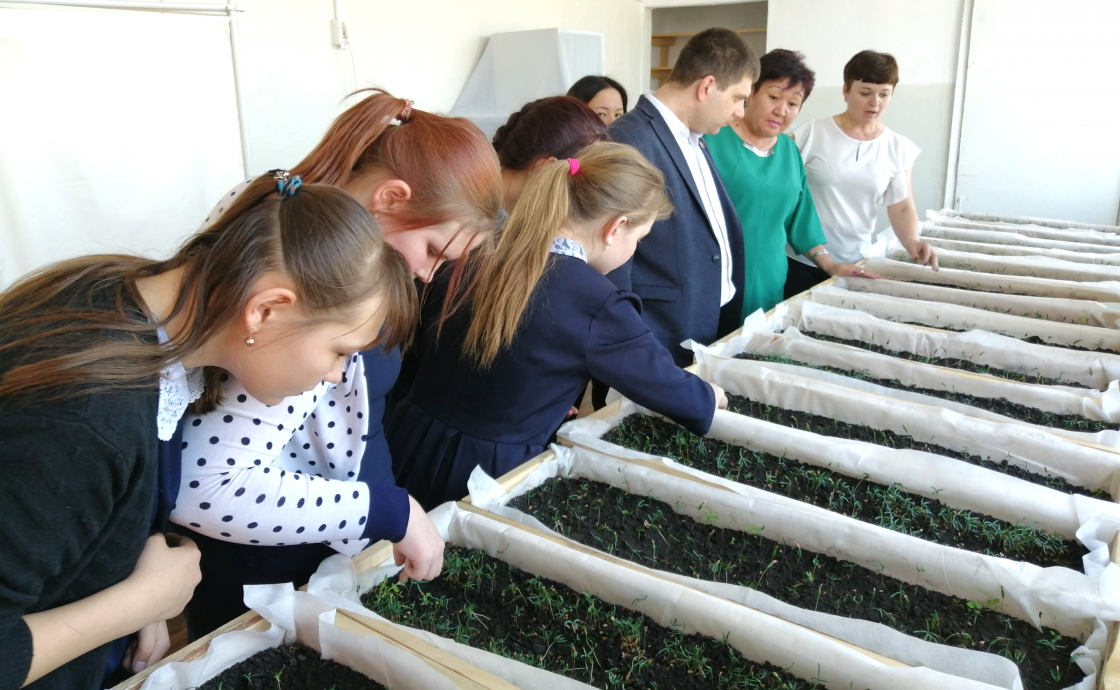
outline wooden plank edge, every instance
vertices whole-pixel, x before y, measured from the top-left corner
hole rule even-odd
[[[270,628],[270,624],[254,612],[249,611],[212,632],[159,661],[138,674],[134,675],[115,686],[110,690],[136,690],[146,681],[149,675],[162,666],[172,663],[193,661],[203,657],[208,650],[211,642],[220,635],[231,632],[250,630],[257,631],[265,631]]]
[[[345,610],[338,609],[336,618],[336,626],[357,633],[377,636],[396,647],[422,659],[432,667],[453,681],[460,688],[484,690],[518,690],[517,687],[494,675],[469,663],[452,653],[444,650],[390,623]]]

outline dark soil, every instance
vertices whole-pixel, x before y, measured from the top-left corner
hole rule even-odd
[[[593,596],[527,573],[478,551],[448,547],[442,576],[434,581],[402,584],[390,579],[374,589],[363,599],[367,607],[395,622],[419,628],[602,688],[677,690],[707,688],[801,690],[818,686],[770,665],[749,662],[725,642],[665,628],[639,613],[610,605]]]
[[[930,358],[906,352],[889,349],[878,345],[857,340],[850,340],[838,338],[824,334],[812,332],[805,333],[816,339],[858,347],[869,351],[887,355],[898,358],[994,376],[1020,382],[1042,385],[1080,386],[1081,384],[1064,380],[1020,373],[1015,371],[995,368],[984,365],[977,364],[965,359],[949,358]]]
[[[907,493],[904,487],[879,485],[865,478],[853,478],[840,473],[692,434],[665,420],[641,415],[630,415],[603,439],[643,452],[672,458],[691,467],[744,484],[785,496],[875,525],[944,545],[1000,557],[1029,562],[1041,566],[1063,566],[1081,572],[1084,549],[1079,543],[1026,526],[1016,525],[971,511],[950,508],[935,500]]]
[[[1033,483],[1046,486],[1065,493],[1086,495],[1108,501],[1113,500],[1106,492],[1090,490],[1070,483],[1061,477],[1040,475],[1004,461],[996,462],[967,453],[924,442],[890,431],[874,429],[867,426],[851,424],[808,413],[791,411],[753,401],[743,397],[729,395],[729,410],[741,414],[788,427],[809,431],[826,436],[857,440],[893,448],[918,450],[958,459]]]
[[[939,643],[1000,654],[1018,664],[1026,690],[1058,690],[1079,682],[1085,676],[1069,657],[1080,643],[1051,630],[1040,630],[986,608],[999,602],[970,602],[920,588],[841,560],[763,538],[760,534],[718,528],[675,513],[670,506],[655,499],[633,495],[607,485],[580,479],[550,481],[512,503],[557,531],[584,544],[642,564],[698,578],[749,586],[798,607],[877,622],[908,634]]]
[[[923,388],[908,386],[897,380],[876,378],[858,371],[839,369],[833,367],[809,364],[782,357],[760,356],[748,353],[741,353],[735,357],[741,359],[768,362],[776,362],[831,372],[890,388],[928,395],[937,398],[984,409],[1027,423],[1054,428],[1060,428],[1072,431],[1094,433],[1104,430],[1120,428],[1120,424],[1109,424],[1073,414],[1059,414],[1047,412],[1002,398],[997,399],[978,397],[947,390]]]
[[[1004,335],[1007,337],[1012,337],[1027,343],[1071,350],[1090,352],[1094,352],[1101,351],[1110,352],[1110,349],[1102,347],[1086,347],[1070,344],[1063,344],[1046,341],[1038,336],[1021,337],[1008,335],[997,331],[989,331],[998,335]],[[926,327],[947,331],[959,333],[963,333],[970,329],[959,328],[941,324],[931,326],[930,324],[919,322],[895,321],[892,319],[887,319],[897,323]]]
[[[214,678],[200,686],[197,690],[386,690],[384,686],[349,668],[333,661],[323,660],[315,650],[302,646],[297,645],[278,647],[262,651],[246,660],[227,669]]]

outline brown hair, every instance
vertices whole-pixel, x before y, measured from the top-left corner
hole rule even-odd
[[[673,210],[664,190],[664,176],[633,147],[615,143],[595,143],[578,153],[579,170],[572,176],[568,160],[559,160],[541,167],[531,179],[493,249],[477,256],[478,268],[470,292],[473,311],[464,344],[464,354],[482,368],[489,366],[501,350],[512,341],[534,291],[549,264],[551,243],[565,222],[588,223],[626,216],[632,228],[653,219],[667,216]]]
[[[382,170],[409,185],[412,195],[400,209],[383,213],[404,230],[416,229],[453,221],[461,223],[466,230],[487,233],[493,231],[501,206],[502,181],[495,152],[478,127],[466,119],[444,117],[413,108],[411,101],[394,97],[382,89],[368,89],[372,94],[344,112],[335,120],[322,140],[290,173],[302,176],[305,182],[342,186],[352,179],[374,169]]]
[[[899,80],[898,65],[896,59],[890,54],[866,50],[858,53],[849,60],[843,69],[844,88],[849,90],[853,82],[858,81],[870,84],[888,84],[895,87]]]
[[[326,185],[305,185],[289,198],[279,195],[274,177],[262,176],[249,185],[213,225],[195,234],[169,260],[155,261],[132,256],[87,256],[59,263],[25,277],[0,296],[0,353],[27,351],[0,379],[0,397],[48,391],[52,398],[150,385],[165,367],[196,352],[238,317],[257,279],[268,272],[280,272],[291,278],[308,318],[331,318],[374,296],[381,296],[384,325],[376,342],[392,347],[410,340],[417,314],[417,299],[405,258],[384,242],[374,220],[363,207],[343,191]],[[143,303],[135,285],[138,279],[182,268],[182,281],[175,304],[166,320],[156,324],[127,306],[129,302]],[[199,414],[212,410],[220,398],[219,368],[207,369],[207,391],[195,405]],[[174,341],[162,346],[156,342],[155,331],[183,313],[190,315]]]
[[[493,138],[493,147],[496,151],[502,169],[522,171],[527,170],[533,162],[543,157],[567,158],[575,156],[579,151],[593,143],[610,140],[606,125],[582,100],[571,96],[552,96],[529,102],[508,118],[507,122],[498,129]]]
[[[753,83],[760,71],[759,59],[754,49],[735,32],[725,28],[710,28],[691,37],[682,49],[667,81],[674,84],[687,86],[708,76],[714,77],[716,85],[720,90],[725,90],[740,82],[749,75]]]

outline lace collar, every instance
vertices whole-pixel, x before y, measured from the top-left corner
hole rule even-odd
[[[171,439],[184,412],[189,404],[199,398],[204,389],[203,367],[198,367],[187,371],[180,362],[175,362],[162,371],[160,377],[160,389],[157,416],[157,432],[159,440],[166,441]],[[162,327],[158,331],[159,343],[166,343],[169,339]]]
[[[587,256],[584,248],[576,241],[568,238],[560,237],[555,237],[550,250],[553,253],[574,257],[587,263]]]

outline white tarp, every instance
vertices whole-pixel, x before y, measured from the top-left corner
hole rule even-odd
[[[1058,476],[1078,486],[1104,491],[1113,496],[1120,495],[1120,454],[1109,448],[1079,442],[1051,431],[1014,422],[1002,422],[959,413],[938,400],[936,405],[918,403],[895,395],[881,395],[790,371],[801,367],[780,368],[758,362],[714,357],[702,348],[697,348],[698,375],[721,386],[730,394],[739,395],[764,404],[909,436],[917,440],[997,462],[1006,461],[1036,474]]]
[[[335,625],[337,610],[349,611],[393,625],[364,607],[358,598],[358,577],[351,559],[339,554],[324,560],[309,583],[306,592],[296,591],[291,584],[246,586],[245,603],[271,624],[270,630],[230,632],[216,637],[203,657],[194,661],[170,663],[154,670],[140,690],[192,690],[229,667],[263,650],[283,644],[299,643],[319,651],[325,659],[334,660],[362,673],[393,690],[453,690],[459,686],[418,657],[375,635],[365,635],[344,630]],[[591,690],[591,686],[503,657],[405,626],[395,626],[523,690],[546,688],[561,690]],[[401,569],[390,565],[368,574],[383,578]]]
[[[921,234],[923,238],[929,237],[942,239],[1003,245],[1027,248],[1058,249],[1074,252],[1082,252],[1094,254],[1120,253],[1120,245],[1095,244],[1073,241],[1031,237],[1014,231],[1003,231],[987,229],[969,229],[944,226],[924,221],[921,225]]]
[[[814,287],[807,298],[814,303],[867,313],[879,318],[899,322],[915,323],[931,327],[962,331],[977,329],[1016,338],[1038,337],[1047,343],[1120,353],[1120,331],[1078,324],[1060,323],[978,309],[971,307],[848,290],[834,285]]]
[[[942,331],[888,321],[860,311],[838,308],[814,302],[803,301],[789,305],[779,305],[768,322],[771,329],[779,333],[794,325],[801,333],[817,333],[843,339],[873,344],[887,349],[935,359],[963,359],[975,364],[1028,375],[1065,381],[1101,391],[1107,390],[1112,381],[1120,379],[1120,355],[1097,351],[1083,351],[1039,345],[980,330],[961,332]]]
[[[876,379],[897,381],[908,387],[948,391],[989,399],[1004,399],[1047,412],[1076,415],[1102,422],[1120,422],[1120,382],[1113,381],[1105,392],[1069,386],[1032,384],[884,355],[853,346],[810,338],[791,326],[780,334],[774,333],[765,322],[748,320],[741,333],[726,343],[707,348],[714,356],[730,358],[744,352],[763,357],[777,356],[816,366],[824,366],[860,373]],[[1116,446],[1116,431],[1103,435],[1070,431],[1071,437]],[[957,403],[935,399],[919,393],[912,393],[901,397],[957,408]],[[890,395],[892,389],[852,379],[849,385],[864,384],[881,395]],[[998,414],[961,405],[972,414],[993,419],[1007,419]],[[822,380],[832,380],[835,375],[822,373]]]
[[[560,29],[542,29],[538,30],[497,33],[491,36],[482,56],[451,111],[450,115],[469,118],[490,138],[514,111],[518,111],[525,103],[544,97],[565,94],[574,82],[583,76],[604,74],[604,34]]]
[[[1120,327],[1120,303],[1114,302],[1104,303],[1087,300],[1075,300],[1050,297],[994,293],[885,279],[871,280],[856,278],[839,278],[833,283],[836,287],[855,292],[865,292],[925,301],[949,303],[989,311],[1074,324],[1116,329]]]
[[[1109,266],[1120,266],[1120,254],[1109,252],[1100,252],[1072,251],[1064,249],[1016,246],[1006,244],[944,239],[923,234],[922,238],[933,247],[940,250],[950,250],[955,252],[984,254],[996,256],[1042,256],[1069,262]]]
[[[217,199],[244,176],[227,17],[148,12],[0,7],[0,202],[0,289],[30,270],[66,258],[93,253],[131,253],[163,258],[194,231]]]
[[[1005,275],[1015,275],[1083,282],[1117,282],[1120,278],[1120,267],[1078,263],[1063,260],[1046,256],[998,256],[957,251],[941,248],[937,252],[939,264],[953,268]],[[887,258],[903,261],[911,260],[903,248],[888,252]]]
[[[946,547],[862,522],[771,493],[740,485],[736,491],[726,491],[709,483],[710,476],[657,458],[584,437],[585,446],[554,448],[556,456],[507,491],[478,471],[472,478],[472,503],[481,503],[492,510],[553,477],[577,477],[605,483],[635,495],[650,496],[671,506],[677,512],[716,526],[759,534],[778,542],[796,543],[807,550],[850,561],[904,581],[972,601],[1000,600],[1000,610],[1036,625],[1040,622],[1088,643],[1077,651],[1092,661],[1081,668],[1091,674],[1095,669],[1105,637],[1099,615],[1107,619],[1120,614],[1120,608],[1108,600],[1103,584],[1064,568],[1043,568]],[[1002,662],[919,641],[879,625],[780,606],[773,599],[743,587],[705,585],[701,580],[672,578],[737,601],[751,601],[751,606],[781,617],[792,615],[799,624],[899,660],[1007,687]],[[630,458],[672,466],[703,481],[689,481],[652,467],[629,462]],[[765,650],[765,636],[760,629],[752,642]],[[856,687],[868,687],[870,678],[851,678]],[[815,657],[823,670],[832,670],[819,653]],[[967,687],[963,679],[938,687]],[[538,520],[520,518],[521,522],[540,528]],[[557,558],[555,568],[563,568],[570,559]],[[904,688],[901,677],[891,688]],[[1087,682],[1076,687],[1089,689],[1093,686]]]
[[[927,211],[927,215],[938,215],[942,217],[1008,225],[1030,225],[1063,229],[1089,229],[1103,232],[1120,233],[1120,226],[1103,224],[1093,224],[1057,219],[1049,219],[1015,216],[975,213],[960,213],[951,209],[944,209],[939,212]]]
[[[913,263],[885,258],[869,259],[864,265],[865,269],[889,279],[951,286],[984,291],[1105,302],[1120,302],[1120,283],[1115,281],[1079,282],[1031,276],[1006,275],[943,267],[937,272]]]

